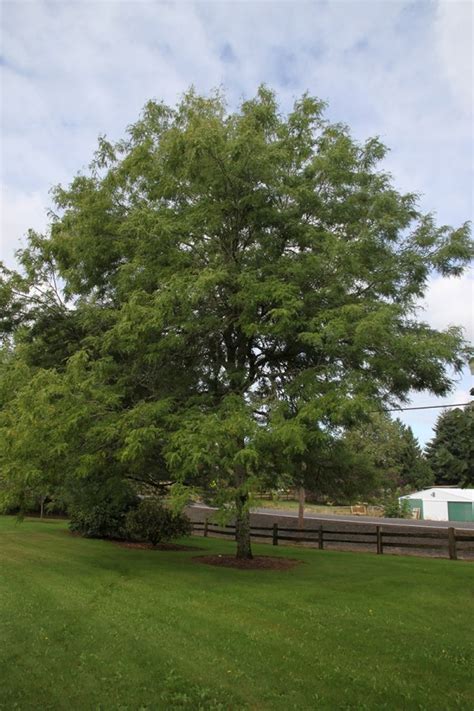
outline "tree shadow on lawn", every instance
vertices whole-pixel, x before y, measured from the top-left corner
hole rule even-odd
[[[218,566],[248,570],[289,570],[305,562],[297,559],[284,558],[271,556],[255,556],[251,559],[239,559],[232,555],[208,555],[206,556],[199,556],[193,557],[193,561],[209,565]]]
[[[206,549],[201,548],[203,547],[169,543],[162,543],[154,546],[150,543],[142,542],[125,541],[112,540],[108,541],[118,546],[123,548],[144,550],[161,551],[172,551],[176,552],[183,551],[201,551]]]
[[[117,539],[93,537],[87,537],[77,532],[67,530],[63,530],[65,535],[86,540],[104,541],[126,549],[149,550],[154,551],[193,552],[207,550],[199,546],[177,544],[173,543],[161,543],[154,546],[150,543],[137,541],[129,541]]]

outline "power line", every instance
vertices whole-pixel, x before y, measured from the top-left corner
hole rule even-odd
[[[444,405],[440,405],[422,406],[401,408],[385,409],[382,411],[387,412],[393,412],[415,410],[419,410],[436,409],[445,408],[466,406],[472,404],[474,401],[469,402]]]

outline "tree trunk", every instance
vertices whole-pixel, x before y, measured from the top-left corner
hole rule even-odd
[[[305,490],[301,485],[298,489],[298,529],[304,529],[304,517],[305,495]]]
[[[43,519],[44,511],[44,504],[45,498],[46,497],[42,496],[40,498],[40,519]]]
[[[236,557],[240,559],[253,559],[251,548],[250,531],[250,512],[248,508],[248,493],[242,490],[246,480],[246,473],[244,467],[240,466],[236,466],[235,471],[235,482],[237,487],[236,502],[236,520],[235,524],[237,548]]]
[[[250,513],[246,505],[248,500],[248,495],[246,494],[238,493],[236,499],[236,536],[237,548],[236,557],[240,559],[252,559],[253,557],[251,549],[250,530]]]

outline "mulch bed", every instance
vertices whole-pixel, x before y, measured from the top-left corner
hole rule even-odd
[[[173,551],[199,551],[204,549],[197,546],[191,546],[168,543],[164,543],[154,546],[149,543],[141,542],[111,541],[117,545],[124,548],[150,550]]]
[[[248,570],[290,570],[304,561],[299,560],[269,556],[256,556],[252,559],[239,559],[231,555],[208,555],[206,556],[199,556],[193,557],[193,560],[199,563],[203,563],[209,565],[220,566]]]

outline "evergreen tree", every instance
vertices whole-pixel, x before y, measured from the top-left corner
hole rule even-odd
[[[345,437],[345,444],[350,451],[358,454],[366,463],[367,473],[372,475],[373,486],[372,495],[377,496],[392,494],[402,489],[416,490],[429,486],[432,482],[432,474],[417,440],[414,436],[411,428],[403,424],[398,418],[393,420],[386,414],[372,415],[369,422],[364,423],[348,432]]]
[[[399,485],[400,488],[408,488],[418,490],[429,487],[433,482],[433,475],[429,466],[424,456],[418,441],[414,435],[411,427],[404,425],[398,420],[401,431],[401,441],[400,464],[401,462]]]
[[[435,427],[435,436],[428,444],[426,448],[426,456],[434,475],[436,484],[466,487],[474,486],[474,405],[470,404],[463,410],[458,408],[444,411],[438,418]]]

